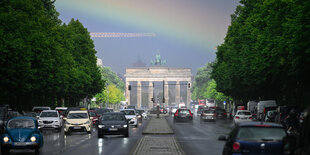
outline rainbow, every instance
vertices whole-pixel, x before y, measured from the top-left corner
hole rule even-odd
[[[61,8],[61,10],[69,11],[75,14],[84,14],[88,17],[92,18],[101,22],[117,22],[137,30],[137,32],[152,32],[156,33],[156,37],[163,37],[170,40],[176,40],[182,44],[184,44],[196,47],[205,52],[213,52],[215,51],[214,47],[220,44],[224,40],[216,32],[206,27],[212,20],[216,20],[214,16],[207,17],[210,18],[202,21],[199,20],[205,18],[202,12],[196,12],[190,7],[192,1],[184,0],[186,1],[174,0],[58,0],[56,3],[56,9]],[[105,32],[104,29],[99,31]],[[211,8],[203,8],[207,10]]]

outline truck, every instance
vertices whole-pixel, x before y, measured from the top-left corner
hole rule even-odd
[[[262,101],[259,101],[257,105],[257,115],[259,120],[262,120],[263,119],[265,114],[264,113],[264,109],[267,107],[276,107],[277,105],[275,100],[266,100]]]
[[[247,110],[248,110],[252,113],[254,113],[255,109],[255,107],[256,107],[258,103],[254,101],[249,101],[247,104]]]
[[[206,99],[206,107],[209,108],[215,108],[216,107],[215,100],[213,99]]]

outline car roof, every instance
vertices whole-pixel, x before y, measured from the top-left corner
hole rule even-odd
[[[56,110],[44,110],[41,112],[59,112]]]
[[[128,110],[133,111],[137,111],[134,109],[122,109],[119,111],[127,111],[125,110],[130,111]]]
[[[237,110],[237,112],[251,112],[248,110]]]
[[[120,112],[109,112],[102,114],[105,115],[110,115],[108,114],[112,115],[111,114],[115,115],[116,114],[124,115],[124,113]]]
[[[269,127],[284,127],[280,124],[275,123],[267,122],[251,121],[249,122],[242,122],[238,123],[238,126],[241,127],[249,127],[260,126],[264,127],[262,126]]]
[[[24,119],[30,119],[34,121],[36,121],[36,119],[32,117],[26,116],[16,116],[18,117],[14,117],[8,120]]]
[[[89,113],[87,111],[83,110],[75,110],[73,111],[68,112],[70,113]]]

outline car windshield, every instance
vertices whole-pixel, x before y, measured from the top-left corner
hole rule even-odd
[[[251,113],[247,111],[241,111],[243,112],[238,112],[237,116],[238,115],[251,115]]]
[[[122,111],[125,115],[135,115],[135,112],[132,110],[126,110]]]
[[[204,113],[209,114],[214,114],[216,112],[213,110],[205,110]]]
[[[189,110],[179,110],[179,114],[189,114]]]
[[[275,141],[282,140],[286,135],[286,134],[283,128],[267,127],[241,127],[239,130],[239,131],[236,138],[239,139],[249,140],[262,141]]]
[[[67,118],[70,119],[81,119],[82,118],[83,119],[88,118],[87,113],[70,113]]]
[[[89,111],[90,118],[91,117],[96,117],[96,113],[92,111]]]
[[[101,120],[104,121],[122,121],[126,120],[124,116],[119,114],[104,114],[103,116],[102,114]]]
[[[35,128],[35,124],[33,120],[29,119],[13,119],[15,120],[10,120],[7,125],[7,128],[11,129],[18,128]]]
[[[137,110],[137,113],[142,114],[144,111],[145,110]]]
[[[57,112],[42,112],[40,115],[40,117],[58,117]]]

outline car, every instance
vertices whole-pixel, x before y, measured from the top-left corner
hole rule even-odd
[[[105,113],[109,112],[113,112],[113,110],[111,109],[102,109],[100,108],[95,110],[98,115],[100,116],[104,114]]]
[[[92,121],[89,116],[88,112],[84,110],[73,110],[75,111],[70,111],[65,119],[64,128],[64,132],[66,135],[70,135],[72,133],[70,132],[75,132],[75,131],[79,132],[83,131],[89,133],[87,134],[91,134],[92,128]]]
[[[39,130],[40,129],[56,129],[58,132],[61,131],[62,125],[62,119],[58,112],[59,111],[53,110],[43,110],[38,117]]]
[[[190,109],[185,109],[185,108],[183,109],[179,108],[174,115],[174,117],[173,122],[175,123],[180,122],[184,122],[188,121],[192,123],[193,123],[193,114],[192,114]]]
[[[235,125],[241,122],[249,121],[253,121],[253,118],[250,111],[248,110],[239,110],[236,112],[236,116],[235,114],[233,121]]]
[[[23,116],[20,116],[9,119],[6,125],[5,132],[1,136],[1,150],[2,154],[8,154],[11,149],[34,149],[36,153],[38,153],[43,145],[43,136],[39,130],[37,120],[31,117]]]
[[[100,116],[100,115],[97,114],[95,110],[88,110],[89,115],[91,120],[92,120],[93,125],[98,125],[99,120]]]
[[[218,138],[217,140],[226,141],[223,151],[222,155],[243,154],[281,154],[285,154],[283,140],[287,135],[283,126],[280,124],[265,122],[241,122],[235,126],[230,133],[228,137],[223,135]]]
[[[98,138],[103,138],[105,134],[106,135],[123,135],[126,137],[130,136],[129,135],[129,125],[127,120],[123,112],[109,112],[104,114],[100,117],[100,119],[98,125]]]
[[[171,108],[170,112],[171,110],[171,115],[172,115],[176,112],[178,108],[174,107],[171,107]]]
[[[203,109],[200,117],[200,122],[205,121],[212,121],[216,122],[216,111],[212,109],[205,109],[204,111]]]
[[[124,113],[125,116],[129,123],[129,125],[134,125],[132,126],[138,127],[137,115],[135,110],[133,109],[121,109],[123,110],[119,110]]]
[[[197,113],[197,115],[200,115],[204,109],[208,109],[207,108],[206,106],[198,106]]]
[[[66,107],[56,107],[55,110],[57,110],[59,114],[59,115],[64,116],[65,116],[68,108]]]
[[[27,116],[32,117],[36,119],[37,119],[38,114],[35,112],[26,112],[22,115],[25,116]]]
[[[32,109],[32,111],[38,113],[38,114],[42,112],[44,110],[51,110],[51,108],[50,107],[38,106],[34,106]]]
[[[5,106],[0,106],[0,134],[2,134],[5,128],[5,125],[8,119],[8,106],[4,105]]]
[[[222,119],[226,120],[227,118],[227,114],[225,110],[226,109],[217,108],[215,109],[216,119]]]
[[[145,111],[142,109],[136,109],[137,115],[138,113],[137,117],[140,121],[141,120],[142,123],[143,113],[145,116]]]

